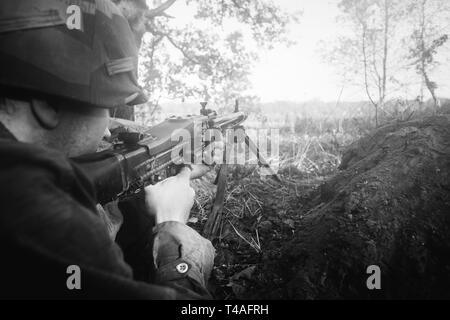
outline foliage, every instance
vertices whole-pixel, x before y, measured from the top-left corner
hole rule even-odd
[[[187,23],[183,23],[175,17],[171,17],[165,12],[148,19],[147,24],[148,35],[144,36],[141,52],[141,64],[140,68],[142,83],[151,99],[147,107],[141,111],[147,113],[149,107],[151,113],[158,107],[161,98],[184,99],[193,98],[212,102],[221,106],[232,106],[238,97],[245,104],[252,104],[257,98],[245,93],[250,89],[249,75],[253,64],[257,59],[259,50],[267,50],[278,44],[290,44],[286,36],[290,25],[297,22],[297,16],[284,12],[270,1],[264,0],[227,0],[221,1],[187,0],[183,3],[179,2],[189,18]]]

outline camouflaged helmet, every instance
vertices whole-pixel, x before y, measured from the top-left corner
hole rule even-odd
[[[73,100],[104,108],[113,108],[125,105],[133,105],[145,102],[146,98],[137,82],[137,60],[138,52],[133,35],[127,21],[116,6],[109,0],[0,0],[0,85],[6,88],[14,88]]]

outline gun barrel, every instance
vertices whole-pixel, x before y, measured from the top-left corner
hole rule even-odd
[[[242,123],[247,119],[247,115],[245,113],[241,112],[238,112],[234,113],[220,116],[216,116],[210,120],[210,127],[217,128],[224,128],[235,125],[238,125]]]

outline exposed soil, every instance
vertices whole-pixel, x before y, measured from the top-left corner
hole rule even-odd
[[[269,179],[262,180],[251,172],[235,173],[230,184],[224,213],[226,217],[219,238],[215,240],[217,255],[211,285],[217,299],[268,299],[393,298],[450,298],[450,116],[437,116],[419,120],[390,124],[350,145],[343,155],[340,172],[326,179],[305,180],[300,176],[284,180],[281,184]],[[210,186],[196,185],[202,191],[191,226],[201,231],[210,208]],[[367,277],[366,268],[370,265],[379,265],[382,275],[382,290],[368,290],[366,284]]]

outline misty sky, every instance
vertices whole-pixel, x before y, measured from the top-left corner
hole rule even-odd
[[[359,100],[368,100],[362,89],[344,85],[336,74],[336,70],[322,60],[319,50],[319,42],[332,43],[343,31],[343,26],[335,21],[339,11],[337,7],[338,0],[274,0],[272,1],[290,12],[303,11],[300,22],[291,29],[290,37],[298,43],[288,48],[280,46],[269,52],[261,52],[261,60],[255,65],[251,77],[253,88],[252,93],[260,97],[262,102],[267,102],[284,100],[295,101],[304,101],[314,99],[319,99],[325,101],[336,101],[342,89],[342,100],[354,101]],[[447,61],[431,76],[439,85],[438,94],[442,97],[450,97],[450,72],[446,72],[450,64],[450,45],[447,44],[445,53]],[[185,13],[188,9],[182,1],[175,4],[169,11],[181,23],[186,23],[189,15]],[[404,97],[415,98],[418,94],[418,88],[409,88],[409,90],[399,94]],[[409,76],[405,77],[412,81],[416,81],[414,72]]]
[[[338,0],[273,0],[283,8],[293,11],[302,10],[303,14],[299,24],[292,32],[292,37],[299,43],[295,46],[290,48],[278,48],[269,53],[263,54],[261,61],[256,67],[252,76],[252,81],[254,88],[254,93],[260,96],[263,101],[286,100],[299,101],[310,100],[315,98],[328,101],[336,101],[343,87],[342,83],[335,74],[335,70],[322,60],[320,56],[318,42],[322,40],[329,42],[335,40],[338,34],[342,32],[342,26],[336,22],[336,18],[339,13],[337,6]],[[450,74],[447,70],[450,65],[448,60],[432,75],[439,85],[438,94],[443,97],[450,97]],[[367,100],[363,90],[344,86],[341,100]],[[411,94],[410,98],[417,96],[416,89],[411,89],[410,92],[401,94]],[[444,50],[448,56],[450,51]]]
[[[303,14],[300,19],[300,24],[295,26],[291,34],[292,38],[298,43],[294,46],[289,48],[280,47],[262,55],[261,60],[257,65],[251,78],[254,88],[254,93],[261,97],[261,101],[288,100],[300,101],[318,98],[325,100],[336,100],[342,88],[330,67],[322,60],[318,51],[318,41],[333,38],[336,34],[336,27],[335,18],[338,12],[336,1],[320,0],[276,0],[275,2],[283,8],[293,12],[301,10]]]

